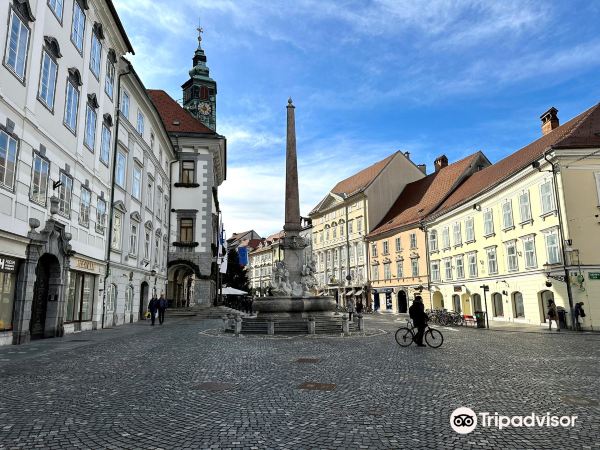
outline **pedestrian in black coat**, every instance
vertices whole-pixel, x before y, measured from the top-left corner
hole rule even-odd
[[[151,317],[151,325],[154,326],[157,313],[159,306],[159,301],[156,297],[152,297],[148,305],[148,311],[150,311]]]
[[[414,340],[417,346],[424,347],[423,340],[423,336],[427,325],[428,317],[424,309],[424,305],[421,296],[415,296],[413,303],[409,309],[409,315],[413,322],[414,327],[417,328],[417,332],[414,337]]]
[[[158,301],[158,308],[159,322],[161,326],[164,322],[165,318],[165,312],[167,308],[168,304],[167,300],[164,298],[164,294],[162,292],[161,295]]]

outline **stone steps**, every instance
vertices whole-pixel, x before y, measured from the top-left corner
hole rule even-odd
[[[299,320],[287,320],[275,321],[274,328],[275,334],[308,334],[308,320],[303,319]],[[343,331],[343,323],[342,318],[320,318],[315,320],[315,334],[341,334]],[[268,322],[265,320],[244,317],[242,320],[242,334],[267,334],[268,330]],[[358,322],[350,322],[349,327],[349,332],[358,332]]]

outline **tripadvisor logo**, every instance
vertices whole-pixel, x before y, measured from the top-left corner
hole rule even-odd
[[[574,427],[578,416],[556,416],[549,413],[541,414],[532,413],[527,415],[507,416],[496,413],[482,412],[476,414],[472,409],[464,407],[460,407],[453,411],[450,417],[450,424],[453,430],[460,434],[466,434],[470,433],[479,425],[484,428],[496,428],[500,430],[510,427],[515,428],[528,427],[526,428],[541,427]]]

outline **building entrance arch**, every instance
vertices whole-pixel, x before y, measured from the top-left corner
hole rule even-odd
[[[437,292],[434,292],[432,297],[433,309],[443,309],[444,307],[444,301],[442,293],[439,291],[435,291]]]
[[[466,315],[471,316],[473,315],[473,311],[471,299],[470,295],[466,293],[465,293],[461,295],[462,311],[465,316]]]
[[[452,297],[453,306],[454,310],[456,313],[460,313],[462,312],[460,296],[457,294],[453,294]]]
[[[31,310],[31,317],[29,327],[31,339],[38,339],[46,337],[46,319],[48,311],[48,306],[54,302],[58,302],[61,285],[61,271],[60,264],[56,256],[48,253],[46,253],[39,259],[35,270],[36,280],[34,284],[33,295]]]
[[[149,284],[145,281],[143,281],[140,286],[140,292],[139,315],[139,320],[145,319],[143,318],[147,310],[148,305],[149,301],[148,297],[149,295]]]
[[[408,300],[406,292],[404,290],[400,290],[398,293],[398,312],[402,314],[406,314],[408,311]]]
[[[550,301],[554,301],[554,293],[549,290],[544,290],[538,293],[538,299],[540,319],[540,323],[547,323],[547,313]]]

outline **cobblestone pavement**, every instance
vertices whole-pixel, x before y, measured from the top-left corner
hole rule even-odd
[[[0,348],[0,448],[86,448],[103,449],[132,448],[348,449],[353,448],[419,448],[442,449],[477,448],[600,448],[600,334],[539,333],[510,333],[481,330],[441,328],[446,340],[441,348],[401,348],[394,342],[393,329],[401,323],[394,317],[367,317],[367,327],[386,331],[367,337],[274,338],[225,336],[205,330],[218,329],[221,321],[186,318],[167,320],[164,326],[151,327],[146,322],[105,330]],[[478,428],[463,436],[450,429],[450,413],[461,405],[477,411],[511,415],[578,415],[575,428]],[[313,390],[322,382],[324,390]]]

